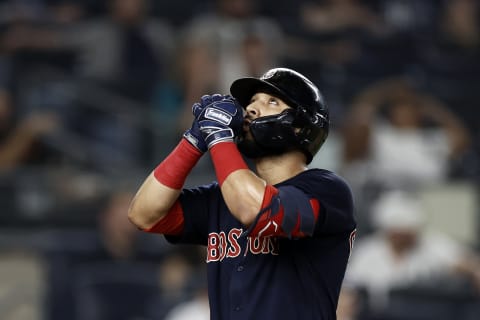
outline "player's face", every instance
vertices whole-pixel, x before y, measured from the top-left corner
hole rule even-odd
[[[286,109],[290,108],[283,100],[267,93],[256,93],[251,99],[249,104],[246,108],[246,113],[245,117],[244,130],[246,134],[246,138],[250,140],[251,136],[249,130],[249,123],[256,118],[268,116],[278,114]]]
[[[281,113],[284,109],[290,108],[284,101],[279,98],[269,94],[265,93],[256,93],[251,99],[249,104],[246,108],[247,114],[249,114],[255,118],[260,117],[277,114]]]

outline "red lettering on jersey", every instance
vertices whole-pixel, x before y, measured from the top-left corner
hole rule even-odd
[[[227,243],[226,236],[225,232],[221,231],[219,235],[220,240],[219,247],[220,257],[220,261],[222,261],[225,257],[227,253]]]
[[[243,229],[238,229],[234,228],[229,231],[227,236],[223,231],[219,233],[213,232],[209,234],[207,244],[207,256],[206,263],[222,261],[225,258],[233,258],[238,257],[241,253],[242,249],[238,241],[243,232]],[[266,254],[279,255],[279,242],[277,237],[248,237],[244,254],[246,256],[248,252],[255,254]]]
[[[261,237],[263,238],[258,237],[252,238],[253,237],[248,237],[248,239],[247,243],[249,251],[254,254],[258,254],[262,253],[263,249],[265,245],[265,239],[267,238]]]
[[[238,229],[234,228],[229,231],[228,236],[228,241],[229,245],[228,248],[227,257],[231,258],[239,256],[241,251],[241,248],[237,240],[239,238],[243,231],[242,229]]]
[[[262,253],[267,254],[269,253],[273,255],[278,255],[279,253],[279,242],[277,237],[269,237],[265,238],[266,243],[264,246]]]
[[[208,237],[207,252],[207,262],[218,261],[220,260],[220,255],[219,248],[220,238],[218,234],[213,232],[211,233],[210,233]]]
[[[227,247],[226,236],[224,232],[220,232],[219,234],[215,233],[210,233],[208,238],[207,251],[207,262],[217,261],[221,261],[226,257]]]

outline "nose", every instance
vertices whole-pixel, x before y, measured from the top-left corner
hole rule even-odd
[[[245,110],[246,112],[246,117],[249,118],[254,118],[259,117],[259,110],[256,106],[254,101],[247,106]]]

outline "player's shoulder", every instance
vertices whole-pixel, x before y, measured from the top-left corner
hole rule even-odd
[[[325,169],[316,168],[312,168],[305,171],[306,175],[311,175],[316,177],[328,180],[345,182],[344,178],[342,177],[338,174],[332,171]]]
[[[345,179],[336,173],[328,170],[324,169],[313,168],[305,171],[300,174],[292,179],[295,182],[302,182],[307,183],[313,185],[318,185],[320,184],[324,186],[328,186],[332,188],[350,189],[349,185]]]
[[[329,170],[313,168],[305,171],[275,186],[279,188],[283,186],[293,186],[305,192],[305,193],[315,197],[319,197],[323,198],[331,196],[335,198],[340,198],[344,199],[348,198],[352,198],[352,192],[350,186],[343,177]]]

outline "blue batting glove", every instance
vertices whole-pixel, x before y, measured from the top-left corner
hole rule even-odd
[[[192,105],[192,112],[195,118],[190,129],[186,130],[183,136],[188,142],[198,149],[202,154],[208,150],[207,144],[205,142],[199,127],[197,119],[196,119],[201,113],[205,107],[217,101],[221,101],[225,96],[218,94],[212,95],[206,95],[202,96],[200,102],[197,102]]]
[[[205,153],[208,149],[208,148],[201,133],[198,123],[196,120],[194,120],[190,129],[186,130],[183,135],[185,139],[202,153]]]
[[[204,140],[208,148],[220,142],[233,141],[236,135],[241,132],[243,121],[243,109],[232,97],[227,95],[220,100],[212,99],[210,104],[203,107],[201,111],[197,110],[197,114],[196,121],[197,121]]]

